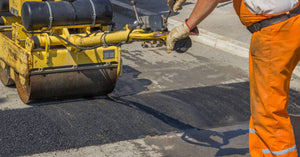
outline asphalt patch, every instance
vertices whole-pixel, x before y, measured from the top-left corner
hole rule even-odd
[[[178,90],[165,92],[151,93],[120,97],[108,97],[100,99],[83,100],[63,102],[23,109],[9,110],[0,111],[0,156],[9,156],[28,155],[38,153],[76,148],[87,146],[98,145],[133,139],[142,138],[146,136],[162,135],[171,132],[182,132],[192,129],[201,129],[229,125],[244,121],[248,121],[250,113],[249,110],[249,91],[248,82],[231,84]],[[295,104],[300,98],[296,91],[291,91],[291,103],[290,112],[296,113],[300,113]]]

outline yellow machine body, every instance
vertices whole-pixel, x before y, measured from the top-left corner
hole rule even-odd
[[[49,37],[46,33],[38,36],[46,42],[41,44],[45,47],[43,48],[33,50],[33,44],[30,38],[32,35],[26,33],[22,31],[23,27],[18,23],[13,23],[12,30],[11,32],[5,31],[5,33],[0,33],[0,46],[1,48],[0,59],[10,67],[16,72],[20,75],[25,78],[29,77],[30,71],[35,70],[39,70],[48,68],[69,66],[90,64],[107,63],[118,63],[118,76],[121,76],[120,65],[121,56],[120,51],[120,47],[116,46],[105,46],[89,50],[78,50],[72,47],[68,47],[50,48],[55,45],[49,44],[52,43],[51,38],[55,37]],[[104,58],[102,54],[106,51],[114,51],[114,56],[110,58]],[[67,45],[62,41],[58,39],[55,41],[61,45]],[[56,31],[64,29],[65,31],[69,30],[66,28],[56,28]]]
[[[0,78],[3,84],[8,86],[15,83],[21,100],[26,103],[37,100],[61,99],[75,97],[104,95],[110,93],[114,88],[116,83],[116,79],[121,76],[122,72],[121,52],[120,43],[124,42],[156,40],[162,42],[166,40],[167,34],[162,32],[152,32],[148,33],[141,29],[131,29],[127,26],[124,30],[113,32],[109,32],[109,26],[94,25],[94,29],[89,25],[59,26],[53,27],[49,30],[45,28],[31,32],[26,30],[22,23],[20,15],[22,5],[26,0],[9,0],[10,12],[16,16],[2,17],[4,24],[0,26]],[[92,32],[92,29],[99,31]],[[75,29],[77,33],[73,33]]]

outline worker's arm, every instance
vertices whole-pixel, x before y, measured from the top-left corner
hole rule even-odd
[[[172,51],[174,48],[175,42],[180,40],[181,39],[188,37],[190,33],[195,31],[198,24],[203,20],[214,10],[218,3],[228,1],[230,0],[198,0],[189,18],[190,19],[187,19],[183,25],[176,27],[171,31],[167,39],[167,51],[168,53]]]
[[[191,29],[195,28],[198,24],[206,18],[215,8],[219,2],[219,0],[198,0],[189,18],[186,23],[190,28]]]

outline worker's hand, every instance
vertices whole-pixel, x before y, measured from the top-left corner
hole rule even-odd
[[[168,0],[168,2],[167,3],[170,9],[173,13],[175,13],[182,9],[182,5],[185,1],[186,3],[186,0]]]
[[[190,34],[199,35],[199,32],[197,27],[192,30],[190,28],[187,24],[186,21],[187,21],[186,19],[185,23],[179,26],[178,26],[171,30],[167,38],[166,43],[167,49],[167,53],[169,53],[173,50],[174,50],[175,43],[180,40],[188,37]]]

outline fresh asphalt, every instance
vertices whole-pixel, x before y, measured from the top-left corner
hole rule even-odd
[[[111,98],[107,97],[90,100],[81,99],[74,101],[59,102],[49,103],[43,106],[34,107],[23,109],[10,110],[0,111],[0,118],[1,123],[0,134],[0,156],[9,156],[26,155],[44,152],[76,148],[93,145],[97,145],[132,139],[141,138],[149,135],[151,136],[165,134],[169,132],[177,132],[195,128],[199,129],[207,127],[218,126],[247,120],[249,115],[247,110],[248,94],[243,92],[247,86],[246,82],[241,84],[227,85],[223,87],[210,87],[180,90],[115,98]]]
[[[186,79],[178,80],[174,79],[170,84],[164,83],[154,86],[159,77],[165,77],[154,69],[152,65],[148,65],[144,62],[137,65],[131,64],[129,55],[124,54],[125,63],[124,70],[124,76],[118,81],[116,89],[113,93],[108,96],[90,99],[78,99],[37,103],[31,104],[27,108],[6,109],[0,110],[0,156],[11,156],[30,155],[39,153],[78,148],[134,139],[143,138],[147,136],[162,135],[174,132],[187,132],[190,130],[204,130],[208,128],[226,126],[243,122],[247,122],[249,118],[249,84],[247,80],[232,82],[231,78],[242,78],[247,77],[246,72],[239,71],[237,67],[225,65],[221,62],[217,62],[208,57],[200,60],[204,65],[195,68],[200,72],[196,72],[188,68],[180,73],[186,75]],[[300,115],[300,110],[297,104],[300,100],[299,92],[292,90],[290,92],[290,103],[289,112],[294,115]],[[163,71],[164,72],[169,71],[168,75],[178,74],[172,71],[180,71],[179,67],[183,67],[189,64],[185,63],[172,62],[173,66],[179,66],[174,69]],[[248,129],[238,129],[231,132],[228,137],[237,137],[248,133]],[[0,97],[0,105],[8,102],[13,103],[17,100],[7,99],[4,97]],[[242,149],[234,152],[241,155],[247,153],[248,149]],[[143,59],[143,55],[132,56],[133,60]],[[121,53],[126,53],[134,48],[129,46]],[[217,72],[222,75],[204,75],[212,72]],[[194,80],[200,80],[201,84],[196,84],[192,86]],[[216,147],[219,145],[212,142],[210,147]],[[165,53],[160,49],[158,56],[164,57],[161,53]],[[129,21],[121,16],[116,20],[124,20]],[[159,76],[155,79],[150,79],[154,74]],[[214,51],[208,48],[202,47],[203,50],[207,48],[209,52]],[[0,90],[12,90],[4,87]],[[191,50],[191,55],[196,55],[192,53],[197,50]],[[223,152],[229,154],[233,152],[234,151]],[[154,58],[144,58],[149,60]],[[163,62],[161,65],[168,64]],[[220,156],[225,155],[221,153]]]

